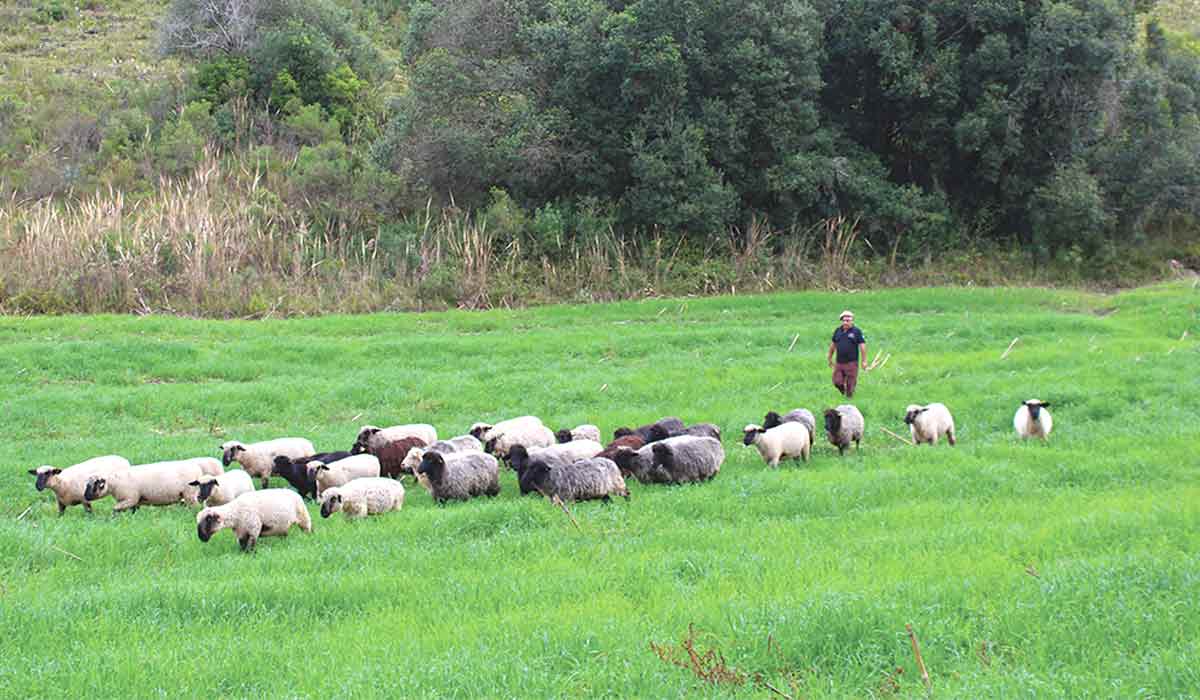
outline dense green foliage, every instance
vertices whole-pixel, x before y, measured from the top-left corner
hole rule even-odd
[[[765,468],[755,451],[737,443],[741,427],[771,409],[820,408],[840,401],[829,382],[823,351],[846,296],[818,293],[641,302],[514,311],[326,317],[249,323],[134,316],[0,319],[0,380],[6,400],[0,431],[0,627],[0,696],[371,697],[779,697],[757,684],[711,686],[657,657],[648,644],[677,645],[694,623],[699,653],[716,648],[729,666],[797,697],[925,697],[904,626],[914,624],[937,697],[1188,697],[1200,686],[1200,486],[1194,454],[1200,419],[1200,293],[1181,283],[1108,296],[1023,289],[864,292],[850,302],[874,350],[893,353],[888,364],[863,376],[857,401],[869,424],[863,450],[841,458],[821,440],[810,464]],[[549,502],[519,496],[508,472],[499,498],[439,507],[411,484],[404,511],[356,523],[316,518],[314,534],[261,539],[256,555],[243,555],[227,532],[201,544],[191,510],[178,506],[113,516],[104,500],[90,518],[78,506],[59,519],[49,493],[37,493],[25,469],[116,451],[138,461],[215,453],[220,441],[303,434],[323,449],[346,448],[363,422],[430,421],[450,435],[474,422],[528,412],[557,427],[593,420],[605,430],[669,414],[720,424],[729,459],[712,483],[676,488],[633,485],[631,500],[573,506],[579,530]],[[881,426],[900,432],[906,403],[947,402],[958,420],[960,445],[911,448],[882,434]],[[1010,422],[1018,401],[1036,396],[1053,403],[1055,430],[1048,445],[1016,442]]]

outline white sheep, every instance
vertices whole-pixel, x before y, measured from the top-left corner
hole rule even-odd
[[[405,494],[404,486],[399,482],[388,478],[361,478],[355,479],[339,487],[331,487],[325,490],[321,497],[321,517],[327,518],[340,510],[350,519],[401,509],[403,505]]]
[[[544,425],[528,426],[518,429],[509,429],[504,432],[494,430],[489,433],[492,437],[485,442],[485,450],[498,458],[507,460],[513,447],[520,446],[527,448],[536,448],[547,447],[557,444],[557,439],[552,431]]]
[[[1034,398],[1023,402],[1014,415],[1013,425],[1018,436],[1022,439],[1037,437],[1046,442],[1053,427],[1053,422],[1050,413],[1046,408],[1051,404]]]
[[[219,530],[232,528],[243,551],[253,550],[259,536],[277,536],[286,537],[291,526],[299,525],[304,532],[312,532],[311,517],[299,493],[289,489],[266,489],[242,494],[228,504],[204,508],[198,512],[196,520],[198,537],[203,542],[207,542]]]
[[[753,424],[745,426],[743,444],[754,445],[766,463],[772,468],[777,468],[781,458],[799,458],[805,462],[809,461],[813,442],[810,431],[803,423],[788,421],[769,429]]]
[[[88,478],[95,475],[106,474],[131,467],[128,460],[115,454],[93,458],[64,469],[48,465],[28,470],[28,473],[36,477],[35,487],[39,492],[49,487],[55,494],[60,517],[68,506],[82,504],[87,512],[92,513],[92,506],[84,497]]]
[[[364,453],[355,455],[327,464],[318,460],[311,461],[307,465],[309,476],[316,482],[318,499],[327,488],[342,486],[355,478],[380,477],[380,461],[373,455]]]
[[[558,443],[566,443],[571,441],[584,440],[590,440],[596,442],[601,442],[601,436],[598,426],[590,424],[583,424],[571,429],[561,429],[555,433]]]
[[[382,428],[371,425],[366,425],[361,427],[356,439],[356,444],[364,450],[373,452],[382,448],[385,444],[410,437],[418,438],[428,445],[437,441],[437,433],[435,428],[428,424],[406,424]]]
[[[524,430],[544,425],[541,419],[535,416],[529,415],[501,421],[495,424],[483,422],[475,422],[467,432],[478,439],[484,444],[501,433],[512,430]]]
[[[223,505],[230,502],[242,494],[254,490],[253,481],[249,474],[242,469],[226,471],[218,476],[203,475],[188,484],[198,489],[197,500],[208,506],[214,506]]]
[[[163,506],[177,504],[181,502],[191,505],[197,504],[197,490],[190,484],[203,476],[214,476],[224,473],[223,468],[215,458],[199,457],[190,459],[158,462],[134,466],[127,469],[118,469],[106,474],[97,474],[88,478],[85,488],[84,497],[86,501],[93,502],[111,495],[115,498],[114,512],[134,510],[143,505]]]
[[[909,426],[913,442],[917,445],[924,443],[936,445],[940,437],[944,435],[951,446],[956,445],[956,436],[954,420],[947,407],[941,403],[932,403],[925,406],[915,405],[909,405],[906,409],[905,421]]]
[[[283,456],[293,459],[309,456],[317,453],[311,442],[303,438],[289,437],[247,444],[237,441],[227,441],[221,445],[223,456],[222,463],[226,468],[234,461],[239,462],[251,476],[260,479],[262,488],[267,488],[276,457]]]

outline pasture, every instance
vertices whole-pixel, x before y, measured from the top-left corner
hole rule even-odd
[[[914,625],[936,697],[1186,697],[1200,689],[1200,292],[1176,283],[1109,295],[1030,289],[921,289],[854,294],[800,293],[471,312],[331,317],[247,322],[116,316],[0,319],[0,456],[0,697],[793,697],[925,697],[905,624]],[[357,522],[314,516],[314,534],[264,539],[246,556],[228,531],[200,543],[192,509],[177,506],[111,515],[112,500],[98,501],[94,517],[74,506],[60,519],[50,492],[36,493],[26,469],[116,452],[136,463],[218,453],[221,441],[303,435],[321,449],[348,449],[362,423],[432,422],[443,436],[462,434],[472,423],[528,413],[556,428],[592,421],[604,432],[670,415],[721,425],[728,459],[713,482],[677,488],[630,483],[632,499],[572,505],[574,520],[541,498],[520,496],[508,471],[499,497],[437,507],[411,480],[403,511]],[[824,361],[830,334],[845,307],[853,308],[872,352],[892,352],[887,364],[862,376],[855,402],[868,422],[862,451],[842,458],[820,438],[811,464],[767,469],[755,451],[740,444],[741,428],[769,411],[840,404]],[[946,402],[958,422],[959,446],[910,448],[880,431],[881,425],[903,435],[906,403]],[[1048,444],[1019,443],[1010,424],[1021,399],[1050,400],[1056,428]],[[726,681],[711,683],[659,656],[681,660],[690,625],[698,655],[712,649],[724,660]]]

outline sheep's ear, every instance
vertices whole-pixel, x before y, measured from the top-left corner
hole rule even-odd
[[[199,481],[190,481],[192,482],[188,482],[188,485],[197,487],[201,485]]]
[[[1052,404],[1049,402],[1042,402],[1041,405],[1043,407],[1048,407]]]
[[[30,475],[37,476],[39,472],[35,469],[29,469],[28,472]]]
[[[53,468],[46,472],[50,475],[56,475],[62,473],[63,470],[60,468]]]

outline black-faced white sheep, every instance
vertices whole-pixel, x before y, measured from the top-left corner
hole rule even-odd
[[[1022,439],[1032,438],[1036,437],[1046,441],[1053,427],[1052,417],[1047,409],[1050,403],[1036,399],[1031,399],[1023,402],[1014,415],[1013,425],[1018,436]]]
[[[827,438],[839,450],[839,454],[843,454],[852,441],[855,445],[856,451],[864,435],[865,421],[861,413],[855,406],[846,404],[825,411],[824,415]]]
[[[207,506],[214,506],[223,505],[230,502],[242,494],[254,490],[252,478],[244,470],[238,469],[224,472],[218,476],[203,475],[189,484],[198,489],[197,500]]]
[[[217,531],[232,528],[243,552],[253,549],[259,537],[272,536],[286,537],[290,528],[297,524],[306,532],[312,532],[311,518],[302,498],[297,492],[287,489],[266,489],[242,494],[228,504],[204,508],[197,515],[197,533],[200,540],[206,543]]]
[[[438,440],[436,429],[428,424],[407,424],[381,428],[370,425],[362,426],[356,438],[355,446],[351,451],[356,453],[367,452],[374,453],[374,450],[382,449],[385,444],[410,437],[417,437],[426,444],[430,444]]]
[[[943,434],[951,446],[956,444],[955,424],[952,416],[946,406],[940,403],[932,403],[925,406],[915,405],[907,406],[904,420],[909,426],[912,439],[916,446],[925,442],[935,446]]]
[[[223,456],[222,463],[226,468],[234,461],[238,461],[251,476],[260,480],[262,488],[267,488],[277,456],[285,456],[294,459],[317,453],[311,442],[306,439],[290,437],[245,444],[239,441],[228,441],[221,445]]]
[[[316,482],[318,499],[326,488],[341,486],[357,478],[380,477],[380,464],[378,458],[370,454],[359,454],[343,458],[330,463],[314,460],[308,462],[307,467],[310,475]]]
[[[465,452],[446,454],[426,451],[417,472],[426,478],[421,482],[439,504],[449,500],[466,500],[480,495],[494,496],[499,494],[500,490],[498,461],[491,455],[481,452]]]
[[[769,411],[764,418],[763,427],[769,430],[785,422],[798,422],[802,424],[809,430],[810,438],[815,440],[816,423],[814,414],[808,410],[803,408],[799,408],[788,412],[782,416],[774,411]]]
[[[308,462],[317,461],[328,464],[352,456],[349,451],[334,451],[324,452],[293,459],[282,455],[275,458],[271,475],[282,477],[305,498],[315,499],[317,495],[317,486],[315,478],[308,468]]]
[[[530,415],[500,421],[495,424],[483,422],[477,422],[472,425],[468,433],[479,440],[485,445],[497,435],[510,431],[526,431],[544,425],[540,418]]]
[[[607,458],[590,458],[552,467],[544,461],[537,461],[531,465],[521,479],[522,490],[529,488],[547,497],[557,496],[564,501],[576,501],[596,499],[611,500],[611,495],[620,495],[628,499],[629,491],[617,465]]]
[[[354,479],[343,486],[327,488],[322,494],[320,513],[324,519],[341,510],[345,514],[347,520],[401,509],[404,501],[405,489],[400,482],[384,477]]]
[[[86,501],[93,502],[111,495],[116,501],[112,511],[136,510],[141,505],[162,506],[184,503],[194,505],[198,502],[196,489],[190,484],[202,476],[218,476],[225,472],[217,459],[206,457],[160,462],[133,466],[127,469],[117,469],[105,474],[99,474],[89,477],[86,483],[84,497]]]
[[[502,431],[497,427],[487,433],[488,438],[485,442],[485,451],[501,459],[509,460],[510,451],[517,446],[521,446],[528,449],[546,447],[557,444],[555,435],[550,429],[543,425],[528,425],[519,429],[510,428]]]
[[[591,440],[595,442],[601,442],[599,427],[591,424],[583,424],[571,429],[561,429],[555,433],[558,443],[566,443],[575,440]]]
[[[744,445],[754,445],[766,463],[772,468],[777,468],[781,459],[790,458],[800,458],[805,462],[809,461],[812,445],[812,439],[807,427],[799,422],[784,422],[770,429],[751,424],[744,427]]]
[[[68,506],[82,504],[87,512],[92,513],[92,507],[84,497],[88,478],[95,475],[104,475],[129,468],[130,464],[127,459],[116,455],[108,455],[93,458],[64,469],[48,465],[28,470],[29,474],[36,477],[35,487],[39,491],[49,488],[54,492],[60,517]]]

